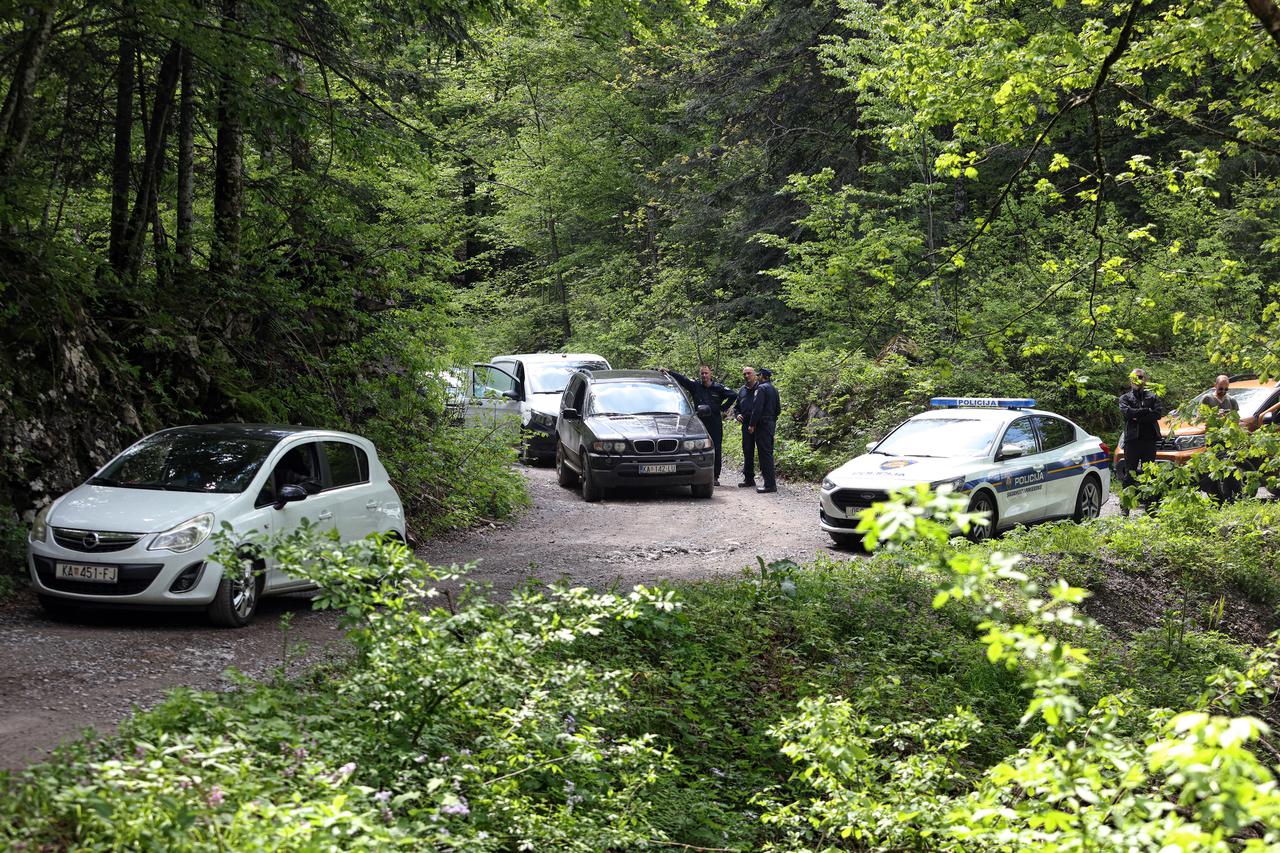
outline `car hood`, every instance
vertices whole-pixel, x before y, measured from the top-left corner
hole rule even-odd
[[[528,394],[527,405],[532,411],[557,417],[559,416],[559,408],[563,393],[559,392],[541,392]]]
[[[991,464],[984,459],[949,459],[891,456],[871,453],[857,457],[831,472],[827,478],[838,487],[857,487],[883,489],[892,489],[966,476]]]
[[[214,511],[235,499],[236,494],[166,491],[97,486],[85,484],[78,487],[60,498],[48,517],[48,524],[59,527],[119,532],[148,533],[166,530],[200,513]]]
[[[698,418],[692,415],[616,415],[612,416],[592,416],[586,419],[587,426],[595,436],[602,439],[617,438],[655,438],[706,435],[706,429]]]

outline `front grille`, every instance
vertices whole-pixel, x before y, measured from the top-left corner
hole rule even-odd
[[[648,439],[640,439],[632,442],[634,448],[637,453],[650,453],[654,452],[655,446],[655,441]]]
[[[831,494],[830,499],[837,508],[846,511],[851,508],[862,509],[869,507],[875,503],[887,501],[887,493],[881,490],[840,489]]]
[[[676,451],[679,446],[679,441],[676,439],[661,439],[657,441],[657,452],[662,453],[671,453]]]
[[[1162,438],[1157,440],[1155,447],[1157,452],[1177,452],[1179,449],[1175,441],[1167,438]]]
[[[130,548],[142,538],[143,534],[85,530],[56,527],[52,529],[55,542],[63,548],[88,553],[103,553],[119,551]]]
[[[91,595],[112,596],[132,595],[146,591],[164,566],[160,564],[118,564],[117,582],[113,584],[54,578],[54,561],[42,556],[35,556],[34,560],[36,571],[41,583],[46,587],[53,590]]]

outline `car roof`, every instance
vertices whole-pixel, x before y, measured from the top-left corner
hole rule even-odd
[[[618,370],[591,370],[585,371],[590,377],[592,382],[637,381],[651,382],[657,384],[676,385],[675,381],[669,377],[655,370],[616,369]]]
[[[529,354],[511,354],[494,356],[491,361],[506,360],[513,360],[533,363],[546,362],[596,361],[608,363],[606,359],[599,355],[590,353],[531,353]]]
[[[915,415],[912,419],[922,418],[927,419],[956,419],[958,416],[968,420],[982,420],[996,423],[1009,422],[1025,415],[1043,415],[1070,421],[1070,419],[1052,412],[1030,408],[966,407],[959,407],[931,408]]]
[[[1255,378],[1246,380],[1233,381],[1229,383],[1229,389],[1246,389],[1269,388],[1275,388],[1277,384],[1276,380],[1261,381]]]
[[[203,435],[213,438],[255,438],[265,440],[279,441],[294,436],[306,434],[313,434],[317,436],[340,437],[368,444],[368,439],[347,432],[297,425],[252,424],[244,423],[221,423],[214,424],[182,425],[159,431],[164,433],[175,432]]]

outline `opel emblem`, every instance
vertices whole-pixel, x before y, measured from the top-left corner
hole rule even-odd
[[[98,546],[100,541],[97,532],[89,531],[84,534],[82,541],[82,543],[86,549],[91,550]]]

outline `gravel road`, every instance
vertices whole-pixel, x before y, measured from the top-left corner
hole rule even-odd
[[[0,768],[17,768],[39,760],[59,742],[89,727],[109,731],[136,705],[150,707],[174,686],[223,691],[231,686],[224,673],[232,667],[254,678],[268,677],[282,662],[281,616],[292,613],[291,643],[304,643],[307,651],[290,664],[291,673],[329,654],[341,654],[345,644],[333,613],[312,611],[305,596],[265,599],[254,624],[243,630],[214,629],[198,614],[91,613],[67,623],[47,619],[29,591],[0,606]],[[709,501],[693,500],[686,490],[616,492],[598,504],[585,504],[577,492],[559,488],[552,469],[526,469],[533,509],[513,522],[470,531],[430,543],[419,552],[436,565],[480,561],[472,578],[490,584],[500,596],[530,577],[550,581],[565,578],[593,587],[734,574],[761,556],[767,561],[787,557],[800,561],[831,550],[826,536],[817,527],[817,486],[782,484],[777,494],[765,495],[727,485]]]

